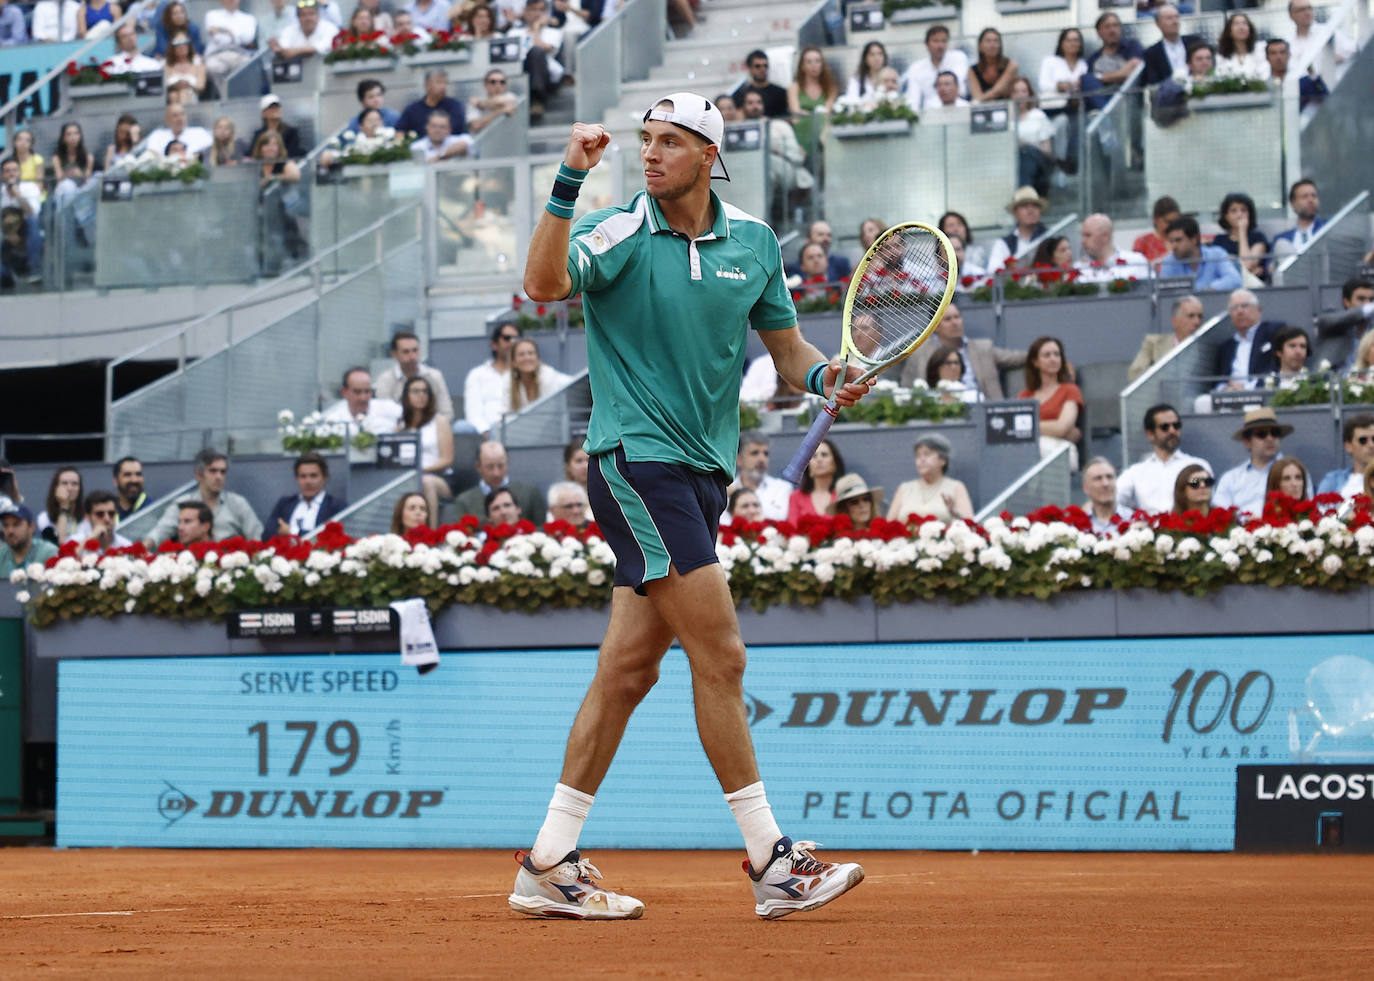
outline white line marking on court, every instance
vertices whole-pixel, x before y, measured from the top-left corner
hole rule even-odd
[[[5,920],[22,919],[103,916],[131,916],[140,914],[183,911],[189,908],[153,908],[155,909],[133,910],[99,911],[51,913],[35,914],[20,914],[6,915],[0,918]]]
[[[431,902],[452,900],[475,899],[480,899],[506,897],[510,893],[503,892],[491,894],[470,894],[435,897],[419,897],[414,901],[421,902]]]

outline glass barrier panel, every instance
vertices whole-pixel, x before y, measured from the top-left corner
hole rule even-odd
[[[434,212],[437,268],[440,276],[518,275],[524,242],[517,242],[516,204],[516,168],[512,166],[494,166],[487,168],[446,169],[436,173],[437,195]],[[545,193],[552,184],[557,165],[548,174]]]

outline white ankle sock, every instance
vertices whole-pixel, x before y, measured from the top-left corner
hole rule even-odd
[[[539,870],[547,869],[563,859],[568,853],[576,848],[580,832],[594,801],[594,797],[559,782],[555,788],[546,818],[530,851],[530,860]]]
[[[766,797],[763,782],[760,781],[724,795],[744,837],[750,863],[756,873],[761,870],[771,858],[774,845],[782,836]]]

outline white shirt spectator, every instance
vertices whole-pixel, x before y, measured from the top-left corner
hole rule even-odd
[[[1079,281],[1088,283],[1107,282],[1117,279],[1134,277],[1140,281],[1150,277],[1150,268],[1148,259],[1140,253],[1130,250],[1116,249],[1106,261],[1100,264],[1090,258],[1086,257],[1077,263],[1076,267],[1080,272]]]
[[[1266,496],[1268,476],[1274,464],[1283,459],[1282,452],[1269,465],[1256,467],[1251,459],[1222,474],[1216,485],[1212,502],[1213,507],[1234,507],[1257,516],[1262,514]],[[1310,478],[1308,478],[1303,495],[1309,499],[1313,496]]]
[[[163,70],[163,65],[156,59],[138,52],[131,53],[118,52],[110,60],[114,74],[120,74],[128,72],[141,73]]]
[[[565,73],[565,69],[554,53],[562,50],[564,35],[561,29],[546,26],[540,29],[539,40],[552,50],[546,51],[550,82],[555,85],[560,83]],[[533,37],[526,25],[522,22],[512,27],[508,32],[508,36],[520,38],[522,59],[533,48]]]
[[[1060,55],[1049,55],[1042,63],[1039,74],[1038,87],[1041,109],[1059,109],[1066,106],[1070,96],[1060,91],[1057,86],[1061,82],[1078,82],[1086,72],[1087,68],[1086,60],[1082,57],[1078,58],[1074,67],[1070,68],[1066,60]]]
[[[241,10],[232,11],[221,7],[209,10],[206,14],[204,23],[207,53],[232,47],[243,49],[251,49],[254,45],[258,29],[257,19],[253,16]]]
[[[1187,466],[1197,464],[1211,474],[1212,470],[1207,461],[1177,450],[1167,462],[1161,460],[1156,452],[1152,451],[1147,457],[1123,471],[1118,479],[1118,508],[1129,515],[1139,509],[1151,515],[1171,511],[1174,506],[1174,489],[1178,474]]]
[[[510,381],[510,373],[497,371],[490,360],[471,368],[465,379],[464,390],[464,416],[480,434],[487,432],[500,418],[507,400]]]
[[[351,413],[347,400],[341,399],[327,408],[322,415],[322,421],[330,423],[346,423],[374,435],[381,435],[396,432],[402,417],[402,407],[392,400],[373,397],[370,401],[366,413],[356,417]]]
[[[1215,60],[1215,74],[1222,76],[1244,77],[1266,80],[1271,79],[1271,70],[1262,46],[1248,54],[1229,57],[1217,56]]]
[[[1296,32],[1296,26],[1290,23],[1279,36],[1288,41],[1290,49],[1289,65],[1295,68],[1303,63],[1306,58],[1317,56],[1321,48],[1317,41],[1322,26],[1314,23],[1305,37],[1299,37]],[[1358,49],[1351,39],[1338,30],[1331,36],[1332,48],[1338,61],[1345,61],[1352,57]],[[1321,57],[1315,57],[1313,67],[1319,76],[1322,70]]]
[[[16,185],[16,193],[12,196],[7,185],[0,184],[0,207],[14,207],[26,212],[27,216],[38,216],[42,206],[42,191],[40,186],[37,182],[29,181],[19,181]]]
[[[572,377],[554,368],[550,365],[541,363],[538,372],[538,387],[541,399],[546,396],[563,388],[570,382]],[[503,413],[509,413],[517,411],[513,405],[513,395],[508,375],[508,382],[504,388],[504,395],[502,409]],[[528,408],[528,402],[520,408]]]
[[[746,371],[741,385],[740,400],[746,402],[766,402],[776,393],[777,380],[777,372],[770,354],[765,352],[750,363]]]
[[[438,162],[444,159],[446,153],[456,146],[465,146],[470,153],[473,142],[471,137],[467,134],[455,135],[451,134],[446,136],[441,144],[434,144],[427,135],[422,137],[411,144],[411,152],[423,154],[425,162],[432,163]]]
[[[299,535],[308,533],[317,527],[319,511],[326,494],[322,492],[316,494],[311,501],[300,498],[287,521],[292,534]]]
[[[325,55],[331,50],[334,39],[339,32],[339,28],[322,16],[310,37],[306,37],[298,23],[289,25],[282,30],[277,39],[279,44],[286,49],[292,49],[310,46],[320,55]]]
[[[436,406],[437,412],[452,420],[454,416],[454,408],[447,384],[440,370],[428,364],[419,364],[417,374],[429,384]],[[389,368],[383,371],[373,380],[374,390],[374,398],[392,402],[399,405],[405,384],[408,380],[398,365],[394,364]]]
[[[33,11],[31,29],[31,36],[34,41],[49,42],[77,40],[77,26],[80,4],[77,0],[39,0]]]
[[[1003,268],[1008,258],[1022,253],[1036,238],[1024,238],[1020,235],[1019,228],[1015,234],[1015,250],[1009,249],[1003,237],[999,236],[993,243],[988,254],[988,259],[985,271],[992,272]]]
[[[423,27],[435,32],[449,31],[449,22],[448,17],[449,5],[443,0],[433,0],[427,9],[422,10],[417,3],[412,3],[403,8],[411,14],[413,22],[417,27]]]
[[[928,108],[941,105],[935,90],[935,80],[941,72],[952,72],[959,80],[959,94],[966,98],[968,94],[967,78],[969,69],[968,57],[961,49],[947,49],[939,66],[933,64],[928,55],[910,66],[902,76],[902,91],[906,93],[908,103],[915,109]]]
[[[756,490],[760,503],[763,517],[769,520],[782,521],[787,519],[789,497],[795,488],[787,481],[765,474]]]
[[[1032,108],[1025,111],[1016,122],[1016,129],[1018,141],[1021,145],[1038,145],[1048,140],[1053,141],[1055,133],[1053,124],[1042,110],[1038,108]]]
[[[271,3],[261,4],[262,8],[258,16],[260,33],[259,44],[266,47],[268,41],[275,39],[280,40],[281,35],[287,27],[298,23],[298,18],[293,4],[285,4],[280,11],[276,10]]]
[[[187,153],[193,156],[201,153],[213,144],[213,135],[203,127],[187,125],[180,133],[175,134],[166,126],[155,129],[147,138],[146,147],[165,156],[167,146],[174,140],[178,140],[186,146]]]
[[[89,539],[94,537],[90,518],[83,518],[67,541],[75,541],[83,544]],[[113,532],[109,548],[114,549],[131,547],[132,542],[117,532]]]

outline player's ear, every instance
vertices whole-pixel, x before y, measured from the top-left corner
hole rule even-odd
[[[703,159],[705,168],[709,174],[714,165],[720,149],[717,145],[708,143],[703,147]]]

